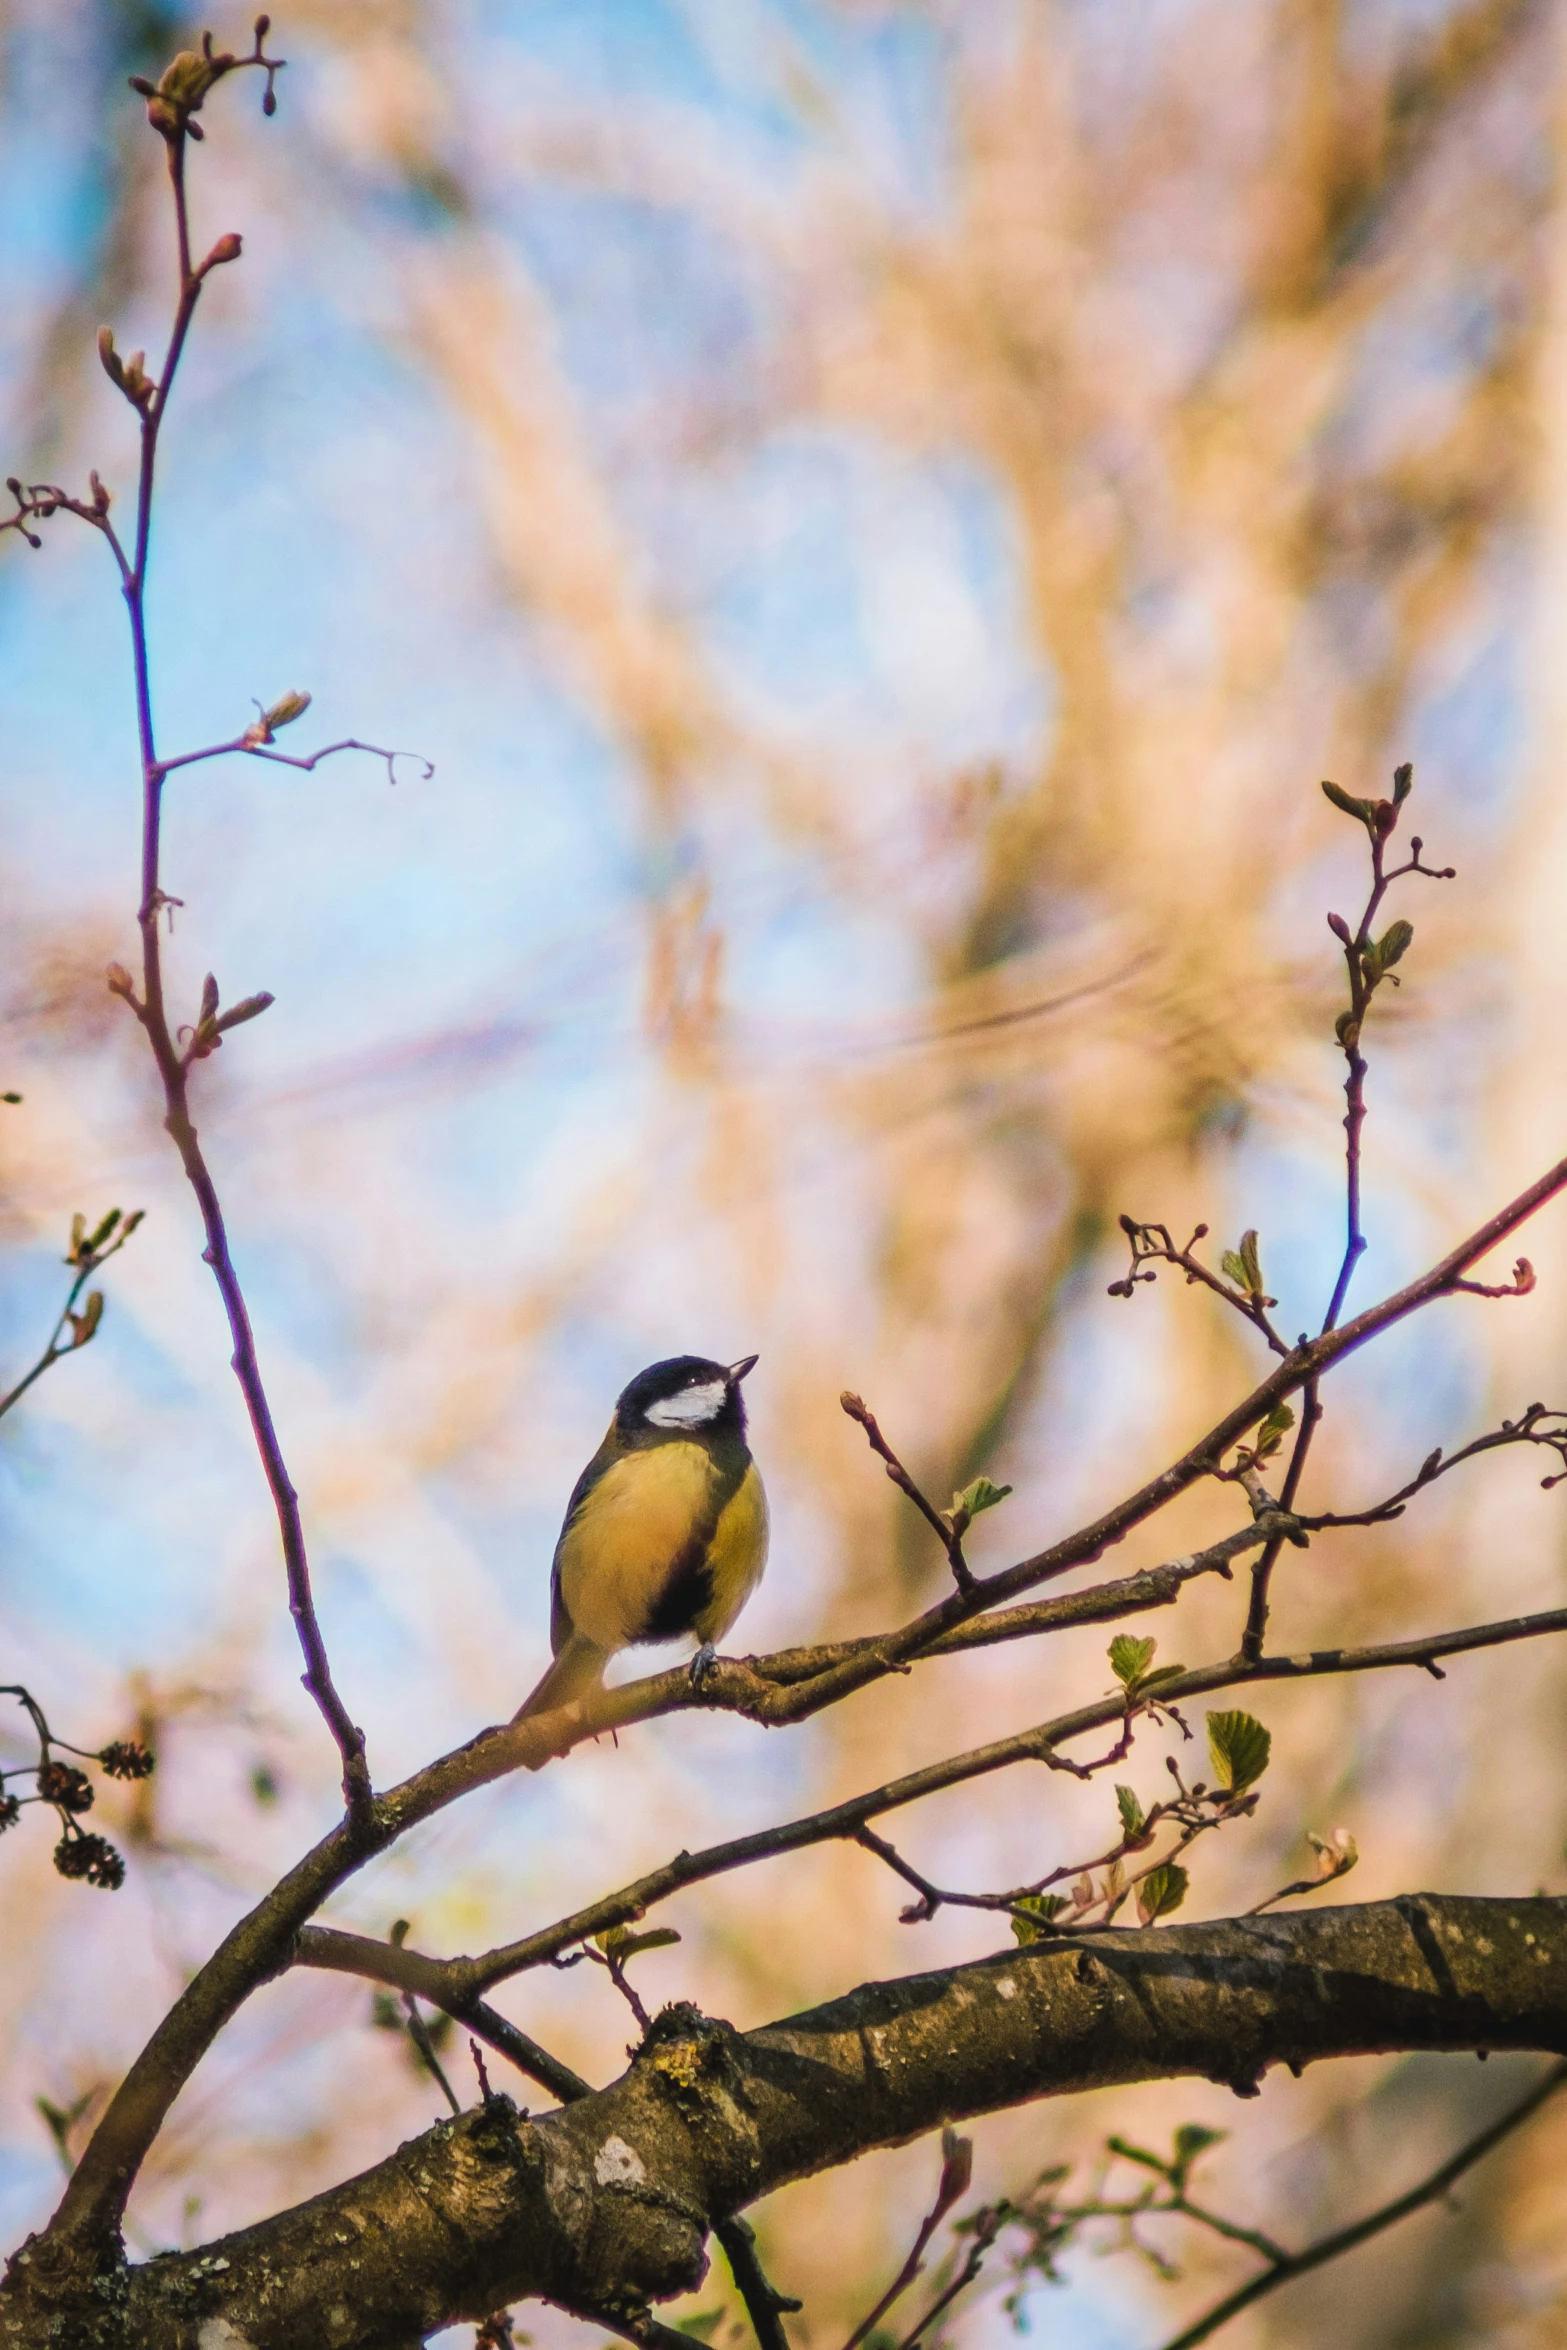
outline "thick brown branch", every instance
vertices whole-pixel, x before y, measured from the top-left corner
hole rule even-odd
[[[619,2310],[692,2289],[705,2269],[704,2238],[712,2225],[789,2182],[964,2117],[1047,2096],[1154,2078],[1209,2077],[1249,2094],[1268,2067],[1385,2050],[1561,2049],[1567,2036],[1567,1902],[1424,1896],[1295,1916],[1139,1931],[1105,1929],[1065,1946],[1043,1943],[970,1965],[864,1988],[827,2006],[744,2035],[686,2009],[666,2010],[628,2073],[610,2089],[526,2124],[500,2098],[426,2132],[369,2172],[303,2205],[194,2253],[162,2257],[130,2272],[123,2303],[122,2350],[188,2350],[202,2327],[264,2350],[330,2337],[335,2350],[379,2350],[416,2342],[439,2326],[539,2295],[585,2311],[613,2300]],[[50,2314],[81,2305],[77,2279],[34,2275],[32,2263],[14,2268],[0,2310],[0,2344],[34,2350]]]

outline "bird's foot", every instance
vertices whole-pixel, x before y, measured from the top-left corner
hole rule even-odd
[[[712,1643],[704,1641],[697,1650],[690,1663],[690,1678],[693,1689],[700,1692],[717,1661],[717,1653]]]

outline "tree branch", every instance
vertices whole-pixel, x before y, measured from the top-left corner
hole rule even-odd
[[[1413,1898],[1278,1918],[1132,1931],[1113,1929],[859,1990],[826,2006],[744,2035],[684,2007],[666,2010],[620,2082],[541,2121],[521,2122],[504,2099],[434,2127],[355,2180],[196,2253],[164,2256],[130,2272],[122,2304],[124,2350],[188,2350],[199,2328],[219,2318],[254,2350],[291,2350],[329,2329],[334,2350],[381,2350],[535,2295],[587,2312],[612,2300],[621,2312],[697,2285],[709,2228],[782,2185],[962,2117],[1053,2095],[1153,2078],[1208,2077],[1249,2094],[1267,2067],[1390,2050],[1562,2049],[1567,2036],[1567,1901]],[[51,2289],[15,2266],[0,2308],[0,2344],[34,2350]]]

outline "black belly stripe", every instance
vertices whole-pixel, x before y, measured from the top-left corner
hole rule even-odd
[[[635,1636],[638,1641],[653,1642],[675,1639],[693,1630],[697,1619],[713,1601],[713,1573],[709,1555],[716,1519],[692,1535],[675,1559],[667,1579],[650,1610],[642,1630]]]

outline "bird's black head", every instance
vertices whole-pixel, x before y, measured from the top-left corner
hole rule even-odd
[[[649,1429],[674,1433],[744,1435],[745,1415],[740,1384],[757,1359],[754,1355],[727,1366],[705,1358],[686,1355],[663,1360],[644,1369],[625,1387],[616,1404],[616,1424],[628,1437]]]

